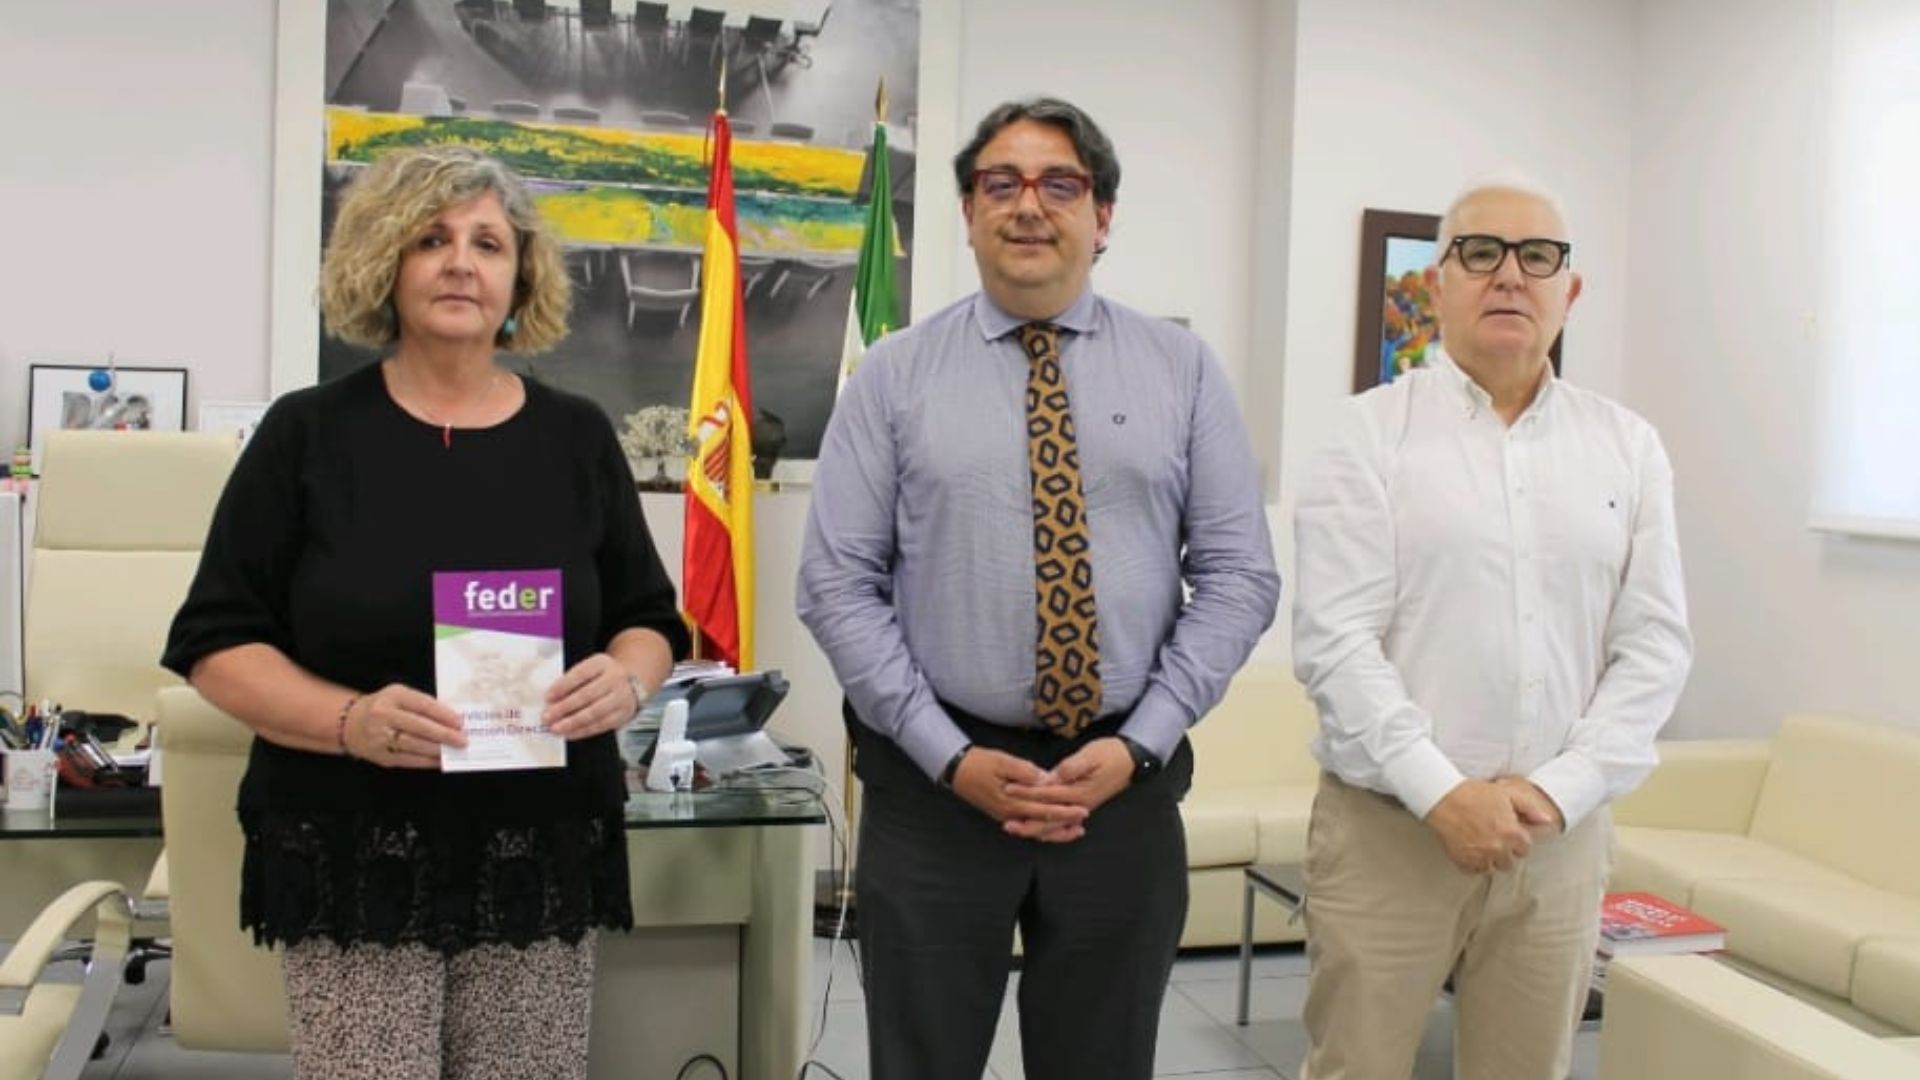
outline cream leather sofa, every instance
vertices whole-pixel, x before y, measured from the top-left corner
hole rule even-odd
[[[1919,734],[1837,716],[1790,716],[1772,741],[1715,740],[1662,743],[1662,763],[1643,787],[1614,807],[1619,842],[1610,889],[1650,891],[1678,901],[1727,926],[1727,958],[1740,969],[1877,1036],[1920,1034],[1920,738]]]
[[[1695,1080],[1731,1076],[1747,1080],[1909,1080],[1920,1075],[1920,1040],[1879,1039],[1709,958],[1696,955],[1623,959],[1610,968],[1600,1047],[1601,1080]]]
[[[1240,939],[1245,866],[1257,863],[1304,861],[1308,818],[1320,769],[1308,750],[1317,728],[1316,710],[1284,664],[1256,662],[1238,672],[1222,702],[1191,731],[1195,762],[1193,786],[1182,805],[1188,851],[1190,905],[1181,947],[1237,945]],[[1255,941],[1286,942],[1303,940],[1304,925],[1289,922],[1283,906],[1263,898],[1255,901]]]

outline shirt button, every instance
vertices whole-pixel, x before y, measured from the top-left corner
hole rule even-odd
[[[1528,624],[1532,624],[1534,621],[1534,614],[1531,612],[1527,612],[1523,614],[1523,621]]]
[[[1515,491],[1516,496],[1524,497],[1527,493],[1527,488],[1523,485],[1516,486]]]

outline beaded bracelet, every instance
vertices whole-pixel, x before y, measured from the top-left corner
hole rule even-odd
[[[348,745],[346,734],[348,720],[351,709],[357,704],[361,696],[356,694],[349,698],[340,711],[337,719],[336,732],[337,744],[342,755],[351,758],[356,757]]]

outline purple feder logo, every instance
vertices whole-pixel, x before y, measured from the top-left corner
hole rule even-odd
[[[471,629],[559,638],[563,635],[561,573],[557,570],[530,570],[522,571],[436,572],[433,576],[435,624],[444,632]]]

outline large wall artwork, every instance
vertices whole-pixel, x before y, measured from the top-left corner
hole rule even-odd
[[[329,228],[339,193],[356,172],[392,149],[426,143],[461,143],[495,154],[531,181],[541,210],[564,242],[576,297],[571,336],[551,354],[509,363],[523,374],[597,400],[625,433],[637,469],[650,452],[679,469],[677,448],[643,445],[674,429],[671,413],[687,406],[698,327],[709,119],[723,84],[736,135],[734,169],[758,449],[785,462],[814,458],[832,405],[864,215],[876,86],[887,80],[891,182],[901,251],[911,250],[920,21],[918,0],[741,0],[698,7],[679,3],[605,5],[571,0],[326,0],[325,148],[321,225]],[[317,373],[325,380],[373,361],[377,355],[328,338],[321,332]]]

